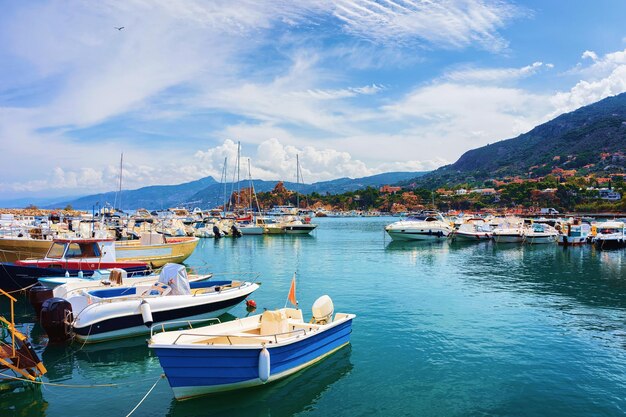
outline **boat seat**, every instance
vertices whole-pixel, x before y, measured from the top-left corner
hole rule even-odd
[[[261,319],[261,323],[260,332],[261,336],[271,335],[290,332],[287,316],[284,311],[268,311],[263,312]]]

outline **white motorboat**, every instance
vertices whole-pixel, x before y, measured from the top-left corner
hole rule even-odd
[[[474,219],[470,219],[455,229],[450,236],[453,240],[464,241],[483,241],[492,239],[493,231],[492,227],[481,219],[476,220]]]
[[[496,243],[522,243],[524,240],[524,231],[523,222],[521,219],[513,218],[514,219],[508,218],[503,222],[501,223],[493,230],[493,238]]]
[[[555,243],[558,235],[558,231],[552,227],[547,224],[541,223],[534,223],[530,226],[524,230],[524,239],[525,243],[532,244],[546,244]]]
[[[608,221],[606,222],[597,223],[594,225],[596,232],[596,234],[593,240],[595,246],[599,249],[608,249],[621,248],[626,246],[626,223],[619,221]]]
[[[385,230],[393,240],[424,240],[428,241],[445,240],[453,230],[451,226],[440,213],[433,211],[423,211],[421,212],[409,215],[406,219],[395,222],[386,226]]]
[[[51,340],[60,341],[72,338],[88,343],[104,341],[147,334],[151,325],[179,320],[206,320],[219,316],[241,302],[259,287],[257,283],[241,281],[209,281],[189,283],[184,266],[173,264],[163,268],[157,282],[140,284],[131,286],[117,286],[112,288],[82,289],[67,292],[65,298],[51,298],[44,302],[41,311],[41,323]],[[177,328],[175,324],[163,324],[164,328]]]

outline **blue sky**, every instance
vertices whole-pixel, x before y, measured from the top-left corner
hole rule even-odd
[[[112,1],[0,1],[0,138],[4,155],[0,191],[3,199],[81,194],[116,189],[120,153],[124,151],[124,188],[185,182],[209,175],[219,178],[225,156],[234,164],[238,140],[242,143],[242,157],[251,159],[254,178],[295,180],[295,155],[299,153],[306,182],[403,170],[429,170],[456,160],[466,150],[515,136],[562,113],[626,90],[626,1],[381,0],[241,1],[210,0]]]

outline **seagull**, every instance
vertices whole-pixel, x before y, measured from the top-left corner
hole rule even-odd
[[[120,30],[124,29],[123,25],[122,27],[113,27],[119,31],[122,31]]]

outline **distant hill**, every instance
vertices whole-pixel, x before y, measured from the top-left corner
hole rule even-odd
[[[339,194],[350,191],[354,191],[365,188],[369,186],[375,187],[379,187],[386,184],[395,184],[401,181],[405,181],[411,178],[415,178],[425,174],[427,172],[390,172],[367,177],[353,179],[349,178],[342,178],[329,181],[318,182],[311,184],[298,184],[291,182],[284,182],[284,186],[289,190],[296,190],[301,193],[308,194],[315,192],[322,194],[326,193],[333,194]],[[224,184],[212,184],[191,197],[191,201],[200,201],[201,207],[214,207],[223,204]],[[254,185],[256,192],[265,192],[273,190],[278,181],[253,180]],[[226,195],[230,195],[232,190],[249,187],[249,183],[246,179],[238,184],[226,183]]]
[[[590,164],[595,164],[590,170],[604,170],[608,165],[601,163],[603,153],[626,152],[626,92],[559,116],[515,138],[501,141],[466,152],[455,163],[439,168],[420,179],[420,184],[434,186],[463,182],[467,180],[481,180],[511,176],[539,176],[547,174],[554,168],[571,169],[579,169]]]
[[[213,177],[207,177],[196,181],[175,185],[145,187],[135,190],[123,190],[121,194],[122,210],[139,208],[158,209],[182,205],[210,208],[223,204],[224,188],[228,197],[233,190],[250,186],[248,180],[240,181],[240,183],[218,183]],[[390,172],[356,179],[344,178],[310,184],[298,184],[290,182],[283,183],[287,189],[294,190],[307,194],[314,192],[336,194],[365,188],[369,186],[377,187],[387,184],[393,184],[423,175],[426,172]],[[69,204],[76,209],[89,210],[98,203],[102,206],[106,202],[112,204],[116,199],[115,192],[107,192],[56,203],[47,208],[65,207]],[[254,187],[258,192],[271,191],[279,181],[272,181],[254,180]]]
[[[143,208],[156,209],[172,207],[188,201],[194,194],[212,184],[218,184],[213,177],[206,177],[195,181],[176,185],[163,185],[149,186],[134,190],[122,190],[121,195],[122,209],[132,209]],[[89,210],[97,204],[101,206],[108,202],[112,205],[116,198],[116,192],[109,192],[91,195],[49,206],[48,208],[64,207],[69,204],[75,209]],[[116,200],[120,200],[119,195]]]

